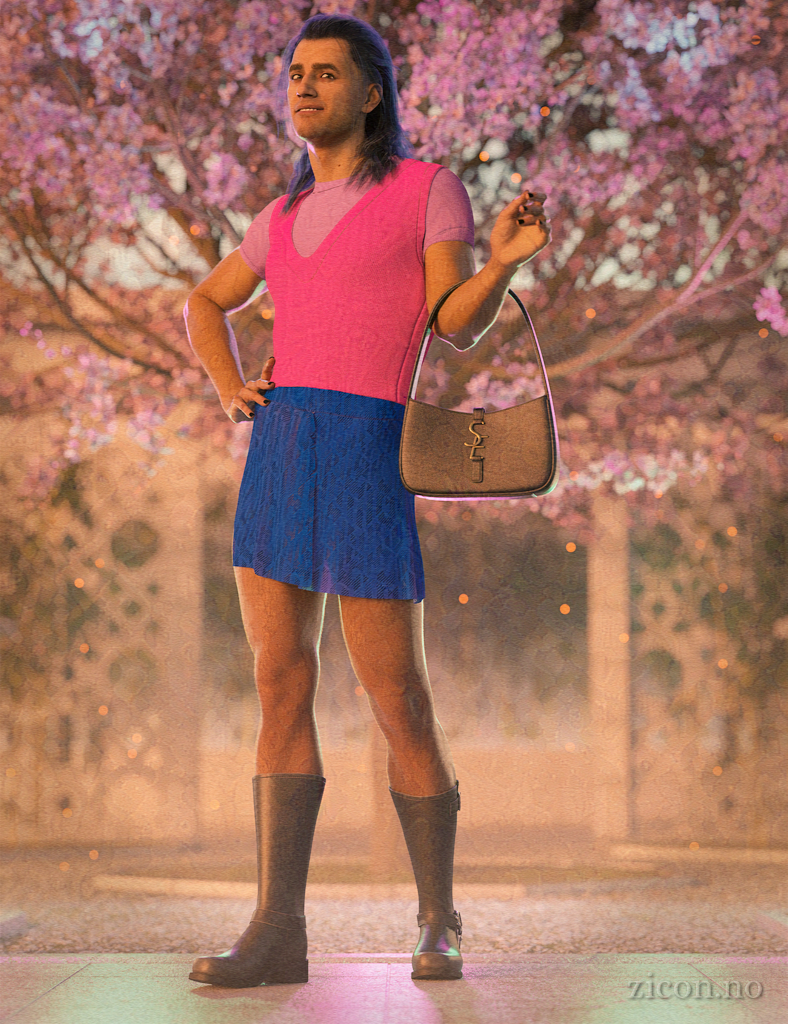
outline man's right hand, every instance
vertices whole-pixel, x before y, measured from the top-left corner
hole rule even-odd
[[[255,412],[255,405],[269,405],[269,400],[266,396],[266,391],[273,389],[276,385],[270,380],[275,362],[275,358],[271,356],[267,361],[258,380],[248,381],[231,400],[225,410],[230,419],[235,423],[244,422],[254,418]]]

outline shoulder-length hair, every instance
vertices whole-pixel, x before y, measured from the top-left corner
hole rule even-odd
[[[362,185],[373,179],[377,184],[406,157],[414,157],[414,150],[399,121],[395,70],[385,42],[376,30],[365,22],[352,16],[317,14],[307,20],[297,35],[290,40],[284,52],[277,88],[277,120],[285,129],[291,116],[287,98],[290,65],[297,45],[303,40],[334,38],[347,40],[353,61],[364,75],[364,85],[377,84],[382,94],[382,101],[366,115],[365,134],[360,153],[360,162],[350,179],[350,183]],[[288,200],[282,212],[288,213],[300,192],[312,186],[315,180],[306,145],[295,166],[287,188]]]

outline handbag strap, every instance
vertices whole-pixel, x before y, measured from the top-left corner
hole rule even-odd
[[[426,353],[428,337],[442,305],[449,295],[465,281],[460,281],[448,289],[437,301],[430,314],[422,337],[412,378],[409,394],[410,399],[415,399],[419,376]],[[514,299],[521,310],[530,328],[550,410],[554,435],[555,433],[555,417],[550,388],[542,353],[532,321],[526,309],[518,297],[512,290],[508,288],[507,293]]]

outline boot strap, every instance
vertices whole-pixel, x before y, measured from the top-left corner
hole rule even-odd
[[[283,929],[290,929],[297,928],[305,930],[305,915],[293,915],[281,913],[264,908],[258,908],[252,916],[251,921]]]
[[[439,926],[453,929],[459,937],[462,932],[462,928],[461,915],[457,910],[450,913],[437,911],[428,911],[417,914],[417,921],[419,928],[426,924]]]

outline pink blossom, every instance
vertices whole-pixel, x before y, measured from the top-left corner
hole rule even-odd
[[[760,321],[766,321],[770,323],[773,329],[784,337],[788,337],[788,314],[782,302],[782,298],[776,287],[771,286],[762,288],[753,305],[756,317]]]

